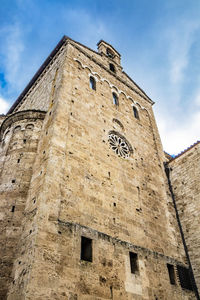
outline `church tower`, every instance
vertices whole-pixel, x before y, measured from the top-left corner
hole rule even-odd
[[[182,274],[188,274],[188,266],[163,165],[165,159],[152,108],[153,102],[145,93],[123,70],[120,59],[121,55],[109,44],[101,39],[97,52],[67,37],[63,37],[11,108],[2,123],[0,131],[1,145],[1,181],[0,190],[2,242],[3,247],[1,251],[4,259],[3,283],[1,291],[2,299],[14,300],[65,299],[73,300],[114,299],[163,300],[196,299],[191,284]]]

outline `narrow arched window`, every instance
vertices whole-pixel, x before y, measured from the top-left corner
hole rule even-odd
[[[90,76],[90,87],[91,89],[96,90],[96,82],[94,78],[95,77]]]
[[[137,108],[133,106],[133,113],[135,118],[138,119],[139,119],[139,114],[137,109],[135,109]]]
[[[112,93],[113,97],[113,104],[117,106],[119,105],[118,96],[114,93]]]
[[[8,130],[5,134],[3,140],[5,143],[9,140],[9,136],[10,130]]]
[[[33,130],[34,126],[33,124],[27,124],[25,128],[31,130]]]
[[[21,126],[19,125],[15,127],[13,131],[15,134],[16,132],[21,130]]]
[[[113,64],[109,64],[109,67],[111,71],[115,73],[115,66]]]
[[[111,49],[107,48],[106,50],[107,56],[111,58],[112,60],[114,58],[114,54]]]

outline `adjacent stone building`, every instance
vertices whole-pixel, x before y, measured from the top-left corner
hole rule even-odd
[[[164,167],[166,161],[152,109],[153,102],[137,84],[123,71],[120,61],[120,54],[109,44],[102,40],[98,44],[98,53],[64,36],[5,116],[0,116],[0,200],[1,260],[0,299],[23,300],[67,299],[72,300],[115,299],[157,300],[168,299],[199,299],[195,281],[199,284],[199,246],[198,223],[187,225],[188,219],[195,214],[195,203],[186,207],[186,200],[178,194],[182,180],[177,167],[183,165],[181,157],[177,158]],[[190,191],[198,194],[199,190],[188,174],[188,184]],[[172,168],[172,180],[164,174]],[[178,210],[174,204],[174,197],[178,197]],[[183,223],[182,228],[177,217],[179,212]],[[192,172],[192,167],[189,162],[186,171]],[[177,196],[171,187],[171,182],[177,189]],[[185,240],[181,228],[185,231],[189,230]],[[185,241],[192,247],[187,251]],[[192,267],[194,268],[195,279],[193,278]],[[199,201],[194,197],[191,202]],[[182,214],[183,204],[186,209]]]
[[[177,209],[181,223],[182,228],[188,253],[193,269],[194,274],[199,291],[200,289],[200,142],[197,142],[189,148],[169,162],[170,172],[170,177],[173,188],[173,192],[175,197]]]

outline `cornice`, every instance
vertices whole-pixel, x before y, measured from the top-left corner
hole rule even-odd
[[[125,91],[118,89],[118,87],[111,82],[106,78],[102,77],[98,72],[92,71],[90,67],[82,63],[79,59],[75,58],[72,58],[79,63],[83,69],[89,69],[87,70],[91,73],[88,75],[90,75],[94,76],[97,81],[106,82],[108,83],[110,87],[113,91],[113,92],[117,92],[118,96],[119,94],[123,94],[126,98],[126,99],[131,101],[132,103],[132,105],[138,105],[142,110],[146,110],[148,113],[148,110],[137,101],[132,98],[134,97],[129,96]]]
[[[130,85],[124,80],[121,78],[116,74],[111,71],[104,65],[98,61],[88,53],[86,52],[77,45],[77,43],[72,40],[69,40],[69,43],[73,45],[77,50],[81,52],[95,63],[105,70],[111,75],[117,79],[119,81],[135,92],[137,94],[143,98],[143,99],[147,101],[152,105],[156,102],[153,102],[139,86],[123,71],[122,72],[127,78],[133,82],[133,84],[142,92],[140,92],[136,89]],[[95,52],[96,54],[100,55],[99,53]],[[81,46],[85,47],[84,45]]]
[[[26,119],[39,119],[43,120],[45,118],[46,112],[38,110],[27,110],[25,111],[19,111],[9,115],[6,118],[2,123],[0,127],[0,140],[1,142],[4,133],[7,128],[12,124],[18,121],[20,121]]]

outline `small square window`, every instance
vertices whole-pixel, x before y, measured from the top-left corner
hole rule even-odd
[[[83,260],[87,261],[92,262],[92,239],[84,237],[85,236],[81,236],[81,260]]]
[[[175,275],[174,266],[170,264],[167,264],[167,266],[170,282],[173,286],[174,285],[176,284],[175,279]]]
[[[131,273],[134,274],[138,272],[139,271],[138,266],[138,255],[136,253],[130,252],[129,251],[130,263]]]
[[[116,72],[115,67],[113,64],[109,64],[110,71],[111,70],[114,74]]]
[[[191,276],[189,269],[185,267],[177,265],[177,269],[179,278],[180,284],[183,289],[193,290]]]

